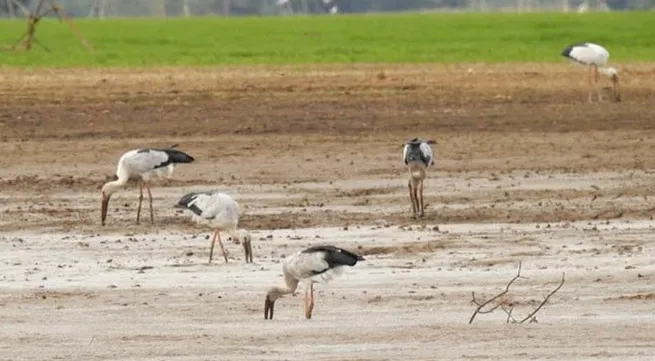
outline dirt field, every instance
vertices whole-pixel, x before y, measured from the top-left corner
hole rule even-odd
[[[655,244],[652,196],[655,140],[654,64],[621,66],[622,103],[588,104],[584,68],[566,65],[372,66],[281,68],[19,71],[3,69],[0,73],[0,295],[0,360],[599,360],[655,360]],[[361,252],[367,259],[333,282],[319,286],[313,320],[303,319],[301,294],[279,300],[273,322],[262,318],[265,289],[282,283],[280,258],[307,246],[329,243]],[[169,146],[176,143],[198,161],[178,168],[172,180],[160,180],[153,188],[156,225],[135,225],[138,190],[133,185],[113,197],[106,227],[100,227],[100,186],[113,178],[117,160],[124,151],[139,146]],[[207,263],[209,233],[172,206],[185,192],[211,188],[228,190],[243,206],[240,225],[254,234],[255,264],[244,264],[240,246],[229,244],[230,262]],[[429,173],[425,188],[426,218],[412,220],[401,154],[403,142],[416,136],[435,139],[436,165]],[[503,310],[479,315],[471,325],[471,291],[485,298],[501,291],[514,275],[519,261],[523,261],[523,274],[503,303],[514,306],[515,319],[525,317],[566,273],[566,284],[537,315],[537,323],[507,324]]]

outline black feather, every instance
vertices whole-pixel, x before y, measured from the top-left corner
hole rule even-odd
[[[423,141],[412,140],[406,144],[409,146],[406,156],[404,160],[405,164],[412,163],[421,163],[429,167],[430,160],[427,156],[426,158],[420,148],[420,145]]]
[[[302,253],[308,253],[323,252],[325,261],[328,264],[328,268],[323,270],[315,270],[311,272],[315,275],[323,273],[333,268],[341,266],[354,266],[359,261],[366,260],[361,256],[341,248],[329,245],[322,245],[320,246],[316,246],[310,247],[302,251]]]
[[[155,169],[165,167],[171,164],[182,163],[192,163],[195,159],[191,156],[179,150],[171,148],[142,148],[137,151],[139,153],[144,153],[152,151],[158,151],[163,152],[167,154],[168,158],[167,160],[154,167]]]
[[[562,56],[570,58],[570,54],[572,51],[574,46],[572,45],[573,46],[569,46],[562,51],[561,54]]]
[[[177,208],[189,209],[195,214],[199,216],[202,214],[203,210],[199,208],[194,204],[190,205],[197,197],[198,195],[205,194],[211,194],[211,192],[192,192],[183,196],[177,203],[174,207]]]

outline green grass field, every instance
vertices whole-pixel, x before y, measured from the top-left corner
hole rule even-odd
[[[363,63],[406,63],[429,62],[441,63],[472,62],[496,63],[501,62],[561,62],[560,51],[568,44],[580,41],[594,41],[604,45],[611,51],[611,61],[655,61],[655,37],[652,30],[655,23],[655,11],[595,14],[419,14],[346,16],[153,19],[76,20],[77,25],[97,50],[91,54],[81,46],[66,24],[53,19],[43,20],[37,31],[37,39],[53,51],[48,53],[37,45],[29,52],[0,52],[0,65],[21,66],[129,66],[251,64]],[[0,46],[5,47],[13,44],[26,29],[23,21],[0,21]]]

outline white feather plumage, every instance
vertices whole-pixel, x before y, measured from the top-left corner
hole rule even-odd
[[[343,273],[343,266],[340,266],[329,269],[329,265],[325,260],[325,256],[322,252],[306,253],[299,251],[289,256],[284,260],[283,269],[297,279],[305,279],[320,283],[325,283],[335,278]],[[318,272],[323,272],[319,274],[313,274]]]
[[[164,151],[150,150],[144,153],[137,149],[127,152],[122,155],[118,162],[116,175],[120,178],[132,178],[138,176],[142,176],[143,180],[147,181],[154,177],[171,177],[174,169],[174,162],[164,167],[154,168],[167,161],[169,157]]]
[[[422,142],[419,146],[421,152],[426,159],[428,159],[428,166],[430,166],[434,164],[434,160],[433,151],[430,145],[426,142]],[[405,144],[404,148],[403,149],[403,161],[405,161],[407,157],[410,148],[410,144]]]
[[[592,43],[581,43],[568,46],[560,54],[580,64],[589,67],[589,84],[598,85],[599,78],[598,73],[602,74],[608,77],[612,80],[612,86],[614,101],[620,101],[621,99],[619,88],[619,83],[617,71],[611,67],[606,67],[609,57],[609,52],[603,46]],[[593,96],[594,90],[589,92],[588,98],[589,102],[593,102]],[[599,100],[603,99],[599,88],[595,88]]]
[[[595,65],[599,67],[603,67],[607,64],[609,57],[609,52],[603,47],[597,44],[591,43],[585,43],[583,44],[575,45],[571,47],[568,53],[568,57],[578,62],[582,63],[586,65]]]
[[[239,215],[239,205],[232,197],[227,194],[220,192],[215,192],[210,194],[204,193],[200,193],[196,194],[188,205],[188,208],[194,206],[202,210],[200,215],[193,213],[191,215],[193,219],[199,223],[210,225],[215,227],[236,229],[238,225]]]

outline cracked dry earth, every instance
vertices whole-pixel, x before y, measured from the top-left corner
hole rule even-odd
[[[254,68],[3,70],[0,76],[0,321],[0,359],[5,360],[510,360],[655,360],[655,246],[652,193],[655,139],[653,96],[655,64],[622,64],[622,103],[587,104],[585,70],[574,65],[521,65],[401,66],[393,65]],[[366,260],[329,284],[319,285],[313,320],[303,319],[302,293],[278,301],[274,321],[263,319],[264,293],[269,286],[281,283],[281,258],[308,245],[332,243],[365,254]],[[113,198],[106,227],[99,227],[99,187],[113,176],[118,158],[127,149],[142,146],[168,146],[176,143],[198,161],[179,167],[171,180],[158,181],[153,187],[156,225],[134,225],[138,192],[133,184]],[[227,244],[231,261],[207,264],[209,234],[171,206],[187,191],[218,188],[231,192],[244,208],[240,226],[253,231],[255,263],[245,264],[239,245]],[[425,184],[426,218],[412,220],[401,155],[403,141],[417,136],[436,139],[437,162]],[[504,302],[513,304],[516,319],[527,315],[566,273],[566,282],[530,324],[507,324],[504,311],[482,314],[468,324],[472,312],[471,291],[483,299],[501,291],[523,261],[523,272]]]

